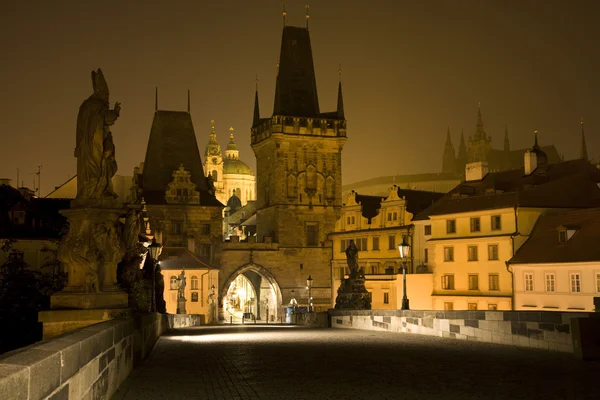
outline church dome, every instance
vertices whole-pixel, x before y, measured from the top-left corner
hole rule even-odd
[[[240,199],[234,193],[229,199],[227,202],[227,207],[229,208],[230,212],[233,212],[238,209],[242,207],[242,204]]]
[[[233,174],[250,175],[254,176],[254,174],[250,167],[245,164],[245,163],[238,159],[224,159],[223,174]]]

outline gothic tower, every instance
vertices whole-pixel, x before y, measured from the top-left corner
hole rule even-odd
[[[338,87],[337,111],[322,113],[319,106],[309,31],[305,28],[286,26],[283,29],[273,112],[272,117],[260,118],[257,92],[255,96],[255,106],[251,138],[251,146],[256,156],[257,168],[257,232],[258,240],[268,237],[282,245],[303,247],[320,246],[326,241],[327,234],[333,231],[342,206],[341,191],[342,182],[341,153],[346,140],[346,121],[344,115],[341,82]]]
[[[484,129],[480,108],[478,108],[478,118],[476,126],[476,131],[474,136],[469,138],[468,147],[468,158],[467,162],[469,163],[481,161],[488,161],[488,155],[491,149],[491,137],[487,135]]]
[[[454,147],[451,140],[450,131],[448,126],[446,142],[443,156],[442,169],[442,173],[454,174],[456,167],[456,156]]]
[[[456,171],[457,175],[462,176],[465,174],[465,170],[468,156],[467,155],[467,150],[464,137],[464,131],[461,130],[461,138],[457,156],[456,165]]]

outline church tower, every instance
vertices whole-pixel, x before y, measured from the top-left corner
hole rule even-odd
[[[283,29],[273,112],[271,117],[260,118],[257,92],[255,96],[255,106],[251,138],[251,146],[256,156],[257,170],[257,232],[258,240],[268,237],[282,245],[303,247],[320,246],[327,240],[327,234],[334,231],[335,223],[339,218],[342,204],[341,191],[342,184],[341,153],[346,140],[346,121],[344,116],[341,81],[338,86],[337,110],[324,113],[320,112],[309,32],[308,28],[285,26]]]
[[[481,112],[480,108],[478,108],[478,117],[476,127],[476,131],[474,136],[469,138],[468,147],[468,158],[467,162],[469,163],[482,161],[483,162],[488,162],[488,155],[491,150],[491,136],[487,135],[484,129]]]
[[[456,171],[457,175],[462,176],[464,175],[468,157],[467,154],[467,150],[464,137],[464,131],[461,130],[461,138],[458,150],[456,166]]]
[[[442,173],[453,174],[455,173],[456,165],[456,156],[454,147],[451,140],[450,131],[448,127],[446,140],[443,157],[442,169]]]
[[[206,175],[211,177],[213,183],[215,188],[215,195],[220,202],[224,203],[226,200],[223,190],[224,179],[223,172],[223,159],[220,146],[217,141],[215,130],[215,121],[211,119],[211,132],[209,136],[209,141],[205,148],[204,169]]]

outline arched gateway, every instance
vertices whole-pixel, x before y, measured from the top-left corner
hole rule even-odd
[[[220,308],[221,317],[226,321],[241,322],[242,318],[255,319],[262,322],[271,321],[277,321],[280,312],[279,308],[282,303],[282,295],[280,287],[273,275],[267,269],[260,265],[253,263],[249,263],[240,267],[233,272],[220,288],[220,297],[221,301]]]

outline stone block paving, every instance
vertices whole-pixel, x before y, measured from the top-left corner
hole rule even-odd
[[[355,330],[256,325],[252,326],[221,326],[188,328],[171,331],[160,339],[148,360],[131,374],[113,398],[117,400],[194,399],[468,399],[600,399],[600,362],[581,362],[571,355],[541,350],[417,335]]]

